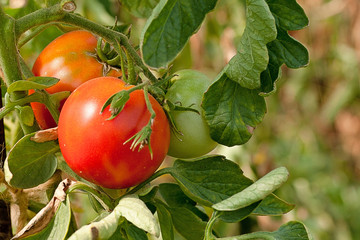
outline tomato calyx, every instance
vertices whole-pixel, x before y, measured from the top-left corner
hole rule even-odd
[[[105,103],[102,107],[101,112],[102,114],[106,108],[110,105],[109,110],[111,112],[111,116],[106,120],[111,120],[115,118],[123,109],[126,103],[130,98],[130,93],[136,90],[143,89],[144,95],[145,100],[147,108],[151,115],[147,125],[143,127],[140,131],[131,137],[123,143],[124,145],[131,141],[133,141],[130,147],[130,149],[134,151],[138,146],[138,152],[146,145],[148,145],[151,157],[152,159],[153,155],[150,143],[150,139],[152,131],[152,126],[156,115],[153,109],[149,99],[148,92],[148,86],[151,82],[147,81],[143,83],[133,87],[127,90],[123,90],[112,95]]]
[[[111,120],[115,118],[122,110],[124,107],[126,103],[130,98],[130,92],[133,92],[130,90],[123,90],[113,95],[106,101],[101,110],[101,112],[102,114],[106,107],[110,105],[109,111],[111,112],[111,117],[106,120]]]
[[[165,107],[167,111],[189,111],[194,112],[198,114],[200,114],[200,112],[196,109],[191,107],[195,105],[194,103],[188,106],[189,107],[184,106],[183,107],[181,102],[177,102],[173,103],[171,101],[167,100],[165,100],[165,102],[164,109]]]
[[[140,152],[146,144],[148,146],[151,159],[153,158],[153,154],[150,142],[150,139],[152,131],[152,127],[155,116],[156,115],[151,115],[151,118],[146,126],[143,127],[140,131],[130,138],[123,143],[124,145],[133,140],[132,145],[131,143],[130,149],[134,151],[138,146],[138,151]]]
[[[130,141],[133,140],[133,141],[130,148],[134,151],[139,145],[139,151],[146,145],[148,145],[149,151],[152,160],[153,158],[153,154],[150,142],[150,138],[151,136],[153,123],[155,118],[156,114],[150,102],[150,100],[148,94],[148,88],[145,86],[143,90],[146,105],[151,115],[149,120],[146,126],[145,126],[137,133],[129,139],[123,143],[125,144]]]
[[[99,37],[97,41],[96,52],[99,59],[103,62],[111,66],[118,66],[120,63],[120,59],[114,48],[112,48],[110,44],[108,42],[104,41],[103,42],[103,38]]]
[[[176,125],[176,123],[171,113],[169,112],[180,111],[185,112],[187,111],[194,112],[200,115],[200,112],[196,109],[191,107],[195,105],[196,104],[191,104],[191,105],[187,107],[185,106],[181,106],[181,102],[178,102],[174,103],[170,101],[167,99],[165,99],[164,103],[163,108],[169,120],[171,129],[175,134],[176,138],[180,141],[182,141],[181,138],[184,134],[180,131]]]

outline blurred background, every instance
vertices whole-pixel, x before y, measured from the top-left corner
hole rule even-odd
[[[356,0],[298,0],[297,2],[303,7],[310,20],[310,25],[305,29],[290,33],[308,48],[310,55],[310,63],[306,68],[293,70],[282,67],[282,76],[277,83],[277,92],[266,98],[268,112],[263,121],[256,129],[250,141],[245,145],[231,148],[219,147],[216,151],[239,163],[247,176],[254,179],[262,176],[274,168],[281,166],[287,167],[291,175],[287,183],[281,187],[277,194],[287,201],[296,205],[294,210],[282,217],[271,218],[267,217],[252,218],[247,224],[247,228],[275,231],[281,224],[290,220],[299,220],[304,222],[314,239],[328,239],[345,240],[360,239],[360,90],[359,71],[360,49],[360,2]],[[172,71],[184,68],[198,69],[213,79],[236,52],[234,47],[241,37],[245,24],[244,0],[221,0],[218,4],[214,12],[210,13],[197,34],[193,36],[182,52],[173,63]],[[116,0],[76,0],[79,13],[97,22],[111,26],[115,24],[115,15],[120,23],[132,23],[131,41],[135,44],[139,44],[139,36],[146,19],[139,19],[132,16],[127,9]],[[24,46],[21,51],[31,67],[40,50],[62,32],[52,26]],[[31,10],[39,7],[39,1],[12,1],[0,0],[4,4],[8,4],[14,16],[20,16]],[[239,231],[239,225],[227,225],[223,231],[230,235]],[[26,9],[19,9],[24,4],[28,4]],[[78,211],[82,212],[80,202]]]

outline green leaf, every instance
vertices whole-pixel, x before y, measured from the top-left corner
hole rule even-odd
[[[268,48],[278,59],[281,64],[284,63],[290,68],[298,68],[303,67],[307,65],[309,61],[309,55],[307,50],[301,43],[297,41],[288,34],[287,31],[280,28],[278,28],[278,32],[277,39],[273,41],[268,44]]]
[[[253,212],[258,206],[260,202],[261,201],[257,202],[256,202],[246,207],[233,211],[225,211],[219,212],[219,219],[225,222],[230,223],[240,222],[251,214],[253,213]]]
[[[275,240],[308,240],[310,239],[306,229],[302,223],[295,221],[291,221],[281,226],[277,231],[271,232],[254,232],[246,234],[240,235],[241,236],[228,237],[225,239],[230,240],[237,240],[254,239]]]
[[[280,66],[284,63],[290,68],[299,68],[307,65],[309,61],[309,55],[307,49],[300,43],[290,36],[287,31],[290,30],[298,30],[307,26],[309,21],[302,8],[297,4],[295,0],[267,0],[270,9],[276,21],[277,33],[277,38],[273,41],[269,42],[267,45],[269,56],[269,61],[267,69],[261,73],[261,96],[268,96],[275,92],[276,88],[275,84],[280,75]]]
[[[158,236],[160,231],[158,224],[154,217],[150,211],[146,206],[144,202],[137,198],[132,196],[128,196],[121,199],[118,204],[110,214],[101,220],[82,227],[73,234],[68,240],[85,239],[107,239],[111,237],[115,232],[119,223],[120,217],[123,217],[133,224],[137,227],[153,235]]]
[[[206,226],[206,222],[201,220],[198,216],[188,209],[186,208],[180,207],[178,208],[168,208],[169,211],[172,217],[172,221],[174,226],[178,233],[180,233],[185,239],[190,240],[198,240],[203,239],[204,234]]]
[[[153,10],[160,0],[121,0],[121,3],[135,16],[139,18],[148,18],[151,14]]]
[[[59,79],[51,77],[33,77],[26,80],[19,80],[12,83],[8,88],[8,93],[14,92],[17,91],[24,91],[32,89],[45,89],[54,85],[59,81]]]
[[[266,112],[266,106],[264,98],[259,95],[259,90],[253,90],[242,87],[237,83],[229,79],[226,74],[222,73],[217,81],[211,85],[207,92],[204,95],[202,106],[205,112],[205,118],[210,128],[210,136],[218,143],[228,146],[240,145],[246,143],[251,137],[254,129],[262,120]]]
[[[275,240],[285,240],[289,239],[294,240],[308,240],[309,236],[305,227],[302,223],[296,221],[292,221],[283,225],[276,231],[271,234]]]
[[[18,188],[29,188],[34,187],[48,180],[54,173],[57,167],[57,161],[55,153],[59,151],[59,145],[54,141],[50,141],[39,143],[30,140],[36,133],[32,133],[25,136],[16,143],[9,153],[6,160],[7,167],[6,172],[6,180],[11,185]]]
[[[299,30],[305,27],[309,24],[309,21],[304,11],[300,5],[295,1],[297,0],[266,0],[267,3],[273,15],[281,28],[289,30]]]
[[[276,91],[276,81],[280,78],[281,72],[280,66],[283,64],[276,56],[276,54],[271,51],[268,51],[269,55],[269,61],[267,69],[261,73],[260,77],[261,79],[261,86],[259,95],[264,97],[268,96],[272,94]]]
[[[177,184],[173,183],[163,183],[159,185],[159,191],[161,195],[169,206],[174,207],[184,207],[189,205],[194,206],[196,205],[196,202],[191,199],[183,193],[183,192]]]
[[[295,206],[286,202],[275,195],[271,194],[261,201],[260,205],[256,208],[252,214],[259,215],[266,215],[271,216],[282,215],[292,210]]]
[[[136,192],[138,196],[142,201],[146,203],[148,202],[152,202],[156,195],[158,191],[159,187],[154,185],[148,185],[142,188],[138,191]]]
[[[251,204],[263,199],[266,197],[278,188],[287,180],[289,173],[285,167],[281,167],[272,171],[248,187],[242,191],[226,199],[221,202],[217,203],[212,206],[215,209],[219,211],[233,211],[250,205]]]
[[[123,227],[125,231],[127,236],[127,240],[148,240],[148,238],[145,232],[141,229],[126,221],[123,225],[124,225]]]
[[[267,68],[268,60],[268,54],[266,46],[267,43],[273,41],[276,37],[276,29],[275,20],[265,0],[246,0],[246,26],[239,45],[237,54],[230,60],[226,73],[230,79],[238,83],[244,88],[255,89],[260,87],[260,74]]]
[[[207,221],[209,220],[207,215],[202,211],[196,207],[197,203],[188,197],[181,189],[179,185],[172,183],[164,183],[159,185],[159,191],[161,195],[166,202],[170,207],[184,207],[190,210],[202,219],[202,220]]]
[[[217,0],[161,0],[158,5],[154,9],[143,30],[141,38],[142,46],[142,52],[145,63],[152,67],[156,68],[165,67],[169,62],[173,60],[184,47],[191,35],[193,35],[199,28],[207,13],[214,9]]]
[[[157,200],[155,204],[159,222],[160,223],[161,233],[162,238],[168,240],[173,240],[174,238],[174,233],[173,224],[170,211],[166,208],[168,207],[162,202],[163,201]]]
[[[15,108],[19,111],[19,115],[20,121],[24,124],[28,126],[32,126],[34,124],[34,120],[35,120],[33,111],[31,107],[29,106],[16,106]]]
[[[146,206],[145,203],[136,197],[132,196],[128,196],[121,199],[116,207],[117,211],[119,211],[123,217],[124,217],[130,222],[139,228],[155,236],[159,236],[160,230],[157,222],[151,212]]]
[[[176,180],[185,194],[195,201],[206,206],[210,206],[223,200],[241,191],[253,183],[252,181],[244,176],[238,165],[222,156],[209,156],[191,161],[176,160],[173,166],[170,170],[170,173]]]

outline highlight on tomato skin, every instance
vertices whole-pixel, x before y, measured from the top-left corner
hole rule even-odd
[[[108,120],[111,115],[108,106],[101,114],[101,108],[109,97],[118,92],[133,87],[114,77],[99,77],[86,82],[77,88],[69,97],[65,103],[61,112],[58,127],[58,138],[61,151],[65,160],[72,170],[83,178],[102,187],[118,189],[134,186],[146,180],[158,169],[166,156],[170,140],[170,128],[168,120],[160,104],[149,94],[149,99],[156,114],[152,124],[152,130],[150,141],[152,152],[152,158],[147,145],[140,149],[130,150],[131,142],[123,143],[141,130],[148,123],[151,114],[147,108],[143,89],[137,90],[130,93],[130,98],[126,103],[122,111],[113,120]]]
[[[32,69],[34,76],[42,76],[55,77],[61,80],[57,84],[45,90],[50,93],[54,93],[64,91],[74,91],[78,86],[91,79],[98,77],[104,76],[104,64],[98,61],[96,57],[96,52],[97,38],[90,32],[82,30],[67,32],[54,40],[42,50],[35,62]],[[34,101],[31,105],[33,109],[35,117],[41,129],[46,129],[54,127],[57,125],[45,105]],[[108,76],[118,77],[122,75],[121,71],[110,69],[111,70],[105,74]],[[64,101],[61,101],[59,110],[61,110]],[[30,89],[29,94],[32,94],[34,91]]]

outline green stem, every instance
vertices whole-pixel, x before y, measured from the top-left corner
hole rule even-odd
[[[217,240],[257,240],[261,239],[268,240],[274,240],[274,239],[269,232],[254,232],[252,233],[245,234],[243,235],[235,236],[231,237],[217,238]]]
[[[19,61],[18,56],[18,52],[15,43],[15,36],[14,32],[15,26],[15,19],[7,15],[3,11],[0,7],[0,20],[1,24],[0,29],[0,65],[2,69],[4,76],[4,81],[8,87],[14,81],[22,79],[22,75],[20,69]],[[25,95],[25,93],[17,93],[18,97],[19,98]]]
[[[128,83],[132,85],[136,85],[136,77],[135,70],[132,58],[129,53],[129,52],[125,47],[125,51],[126,57],[128,61],[127,60],[128,66]]]
[[[117,56],[120,56],[120,61],[122,73],[122,77],[123,81],[126,81],[124,82],[128,83],[128,80],[126,75],[125,62],[125,56],[123,54],[122,49],[119,42],[117,42],[118,50],[119,48],[120,54]]]
[[[57,103],[60,103],[61,100],[69,96],[70,92],[59,92],[54,94],[50,94],[48,93],[44,90],[36,90],[33,94],[24,97],[17,100],[12,100],[11,101],[7,94],[6,98],[7,100],[5,106],[0,109],[0,120],[4,117],[10,112],[15,109],[16,106],[23,106],[28,104],[31,102],[39,102],[45,105],[56,122],[57,124],[59,116],[59,111],[58,109],[59,107]]]
[[[50,26],[56,24],[54,23],[48,23],[50,24],[46,24],[36,27],[35,29],[25,36],[19,39],[18,43],[18,47],[19,49],[23,46],[33,38],[39,34],[43,31]]]
[[[28,66],[25,62],[23,58],[20,55],[19,60],[20,68],[22,72],[22,74],[25,76],[23,77],[27,79],[33,77],[34,77],[34,75]]]
[[[105,209],[106,210],[110,212],[111,211],[114,209],[114,205],[112,200],[105,194],[81,182],[78,182],[74,184],[67,190],[67,193],[70,193],[76,190],[79,190],[87,192],[93,195],[102,205]]]
[[[71,0],[63,1],[59,4],[54,5],[48,8],[43,8],[26,15],[16,20],[15,34],[17,41],[22,34],[34,27],[47,24],[51,22],[55,22],[63,18],[66,13],[74,11],[76,8],[75,2]]]
[[[127,195],[134,194],[138,191],[143,187],[155,179],[165,174],[170,174],[171,170],[171,168],[163,168],[156,172],[149,178],[145,181],[138,185],[134,188],[130,190],[127,194]]]
[[[43,102],[43,96],[39,94],[34,93],[34,94],[13,101],[7,100],[5,106],[0,109],[0,119],[1,119],[7,115],[10,112],[15,109],[16,106],[22,106],[27,104],[31,102]],[[9,99],[9,97],[5,96],[5,99]]]
[[[143,71],[146,77],[153,83],[157,82],[157,79],[147,67],[142,60],[132,45],[131,45],[127,36],[122,33],[115,31],[99,24],[93,22],[76,14],[74,14],[64,11],[61,4],[58,4],[48,8],[41,9],[23,17],[18,19],[16,22],[16,40],[24,33],[28,30],[36,26],[47,24],[50,22],[54,22],[65,23],[79,27],[94,33],[102,37],[108,42],[117,50],[119,55],[121,51],[117,45],[116,41],[120,40],[120,44],[126,48],[129,54],[134,61]],[[73,1],[67,1],[69,4]]]
[[[205,240],[215,239],[215,238],[212,233],[213,226],[215,222],[219,216],[219,212],[215,211],[212,214],[212,215],[206,226],[205,230],[204,239]]]
[[[66,91],[62,92],[51,94],[44,90],[37,90],[36,92],[38,96],[32,96],[35,98],[30,102],[38,102],[42,103],[46,106],[56,123],[58,123],[59,115],[59,107],[60,101],[68,97],[70,93]],[[26,64],[23,58],[20,55],[19,61],[20,59],[20,66],[23,74],[26,79],[30,78],[34,76],[32,72]]]
[[[14,82],[23,78],[20,65],[18,50],[16,46],[16,42],[15,27],[16,20],[5,13],[0,6],[0,61],[0,66],[2,69],[4,76],[4,81],[7,86]],[[25,134],[33,132],[38,130],[38,125],[34,124],[30,126],[21,123],[22,128]],[[19,91],[11,94],[11,98],[15,101],[21,99],[28,94],[24,91]],[[18,110],[16,114],[19,114]]]
[[[90,31],[104,38],[108,42],[117,50],[118,54],[122,52],[117,45],[116,40],[118,39],[120,40],[120,44],[126,48],[129,54],[136,64],[142,69],[144,73],[149,79],[153,83],[157,82],[157,79],[151,72],[144,63],[134,48],[130,43],[126,35],[124,34],[105,27],[99,24],[93,22],[87,19],[75,14],[66,14],[60,21],[69,24],[77,26]]]

